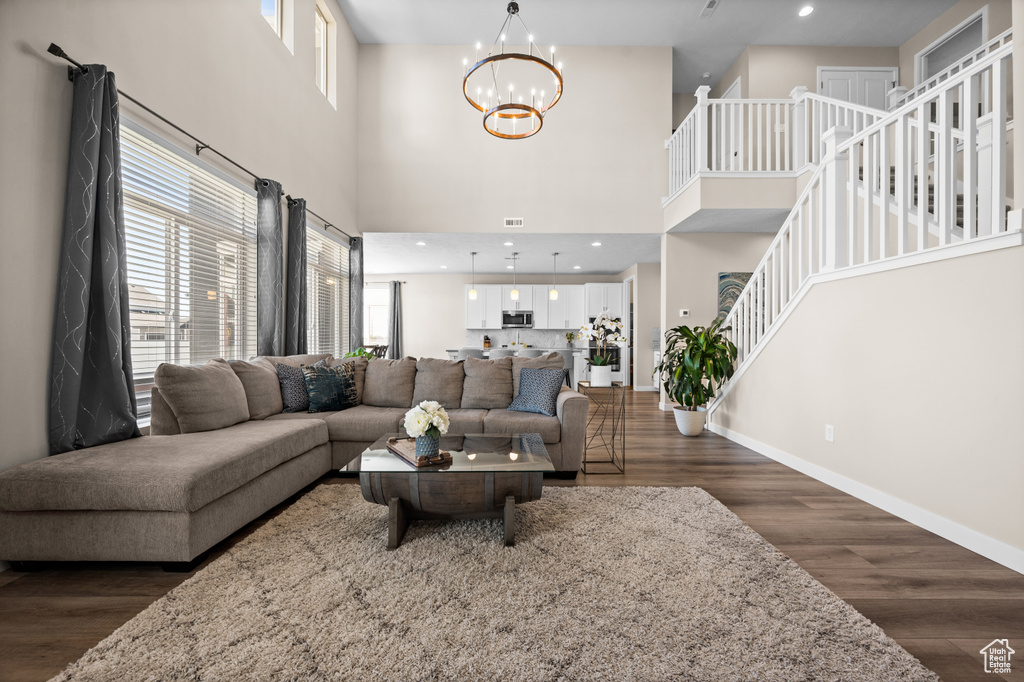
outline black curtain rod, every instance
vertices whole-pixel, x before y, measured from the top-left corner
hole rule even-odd
[[[262,178],[204,142],[198,138],[167,119],[120,89],[117,89],[118,94],[132,102],[139,107],[166,124],[196,142],[196,155],[199,156],[204,149],[216,154],[245,173],[258,180]],[[87,71],[87,67],[71,58],[64,50],[54,43],[50,43],[47,52],[71,63],[83,73]],[[352,240],[352,237],[317,214],[307,208],[308,212],[320,219],[327,227],[331,227]],[[69,80],[73,80],[75,70],[69,67]],[[292,197],[286,195],[290,202]]]

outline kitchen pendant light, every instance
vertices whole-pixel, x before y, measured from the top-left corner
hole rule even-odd
[[[558,253],[556,252],[552,254],[553,256],[553,268],[552,283],[552,287],[549,292],[549,299],[553,301],[558,299],[559,293],[556,287],[555,282],[556,269],[557,257]]]
[[[469,300],[477,300],[478,294],[475,288],[475,256],[478,252],[471,252],[472,264],[472,283],[471,288],[468,293]]]
[[[516,262],[518,258],[518,252],[513,252],[512,256],[514,276],[513,287],[510,293],[510,299],[513,301],[519,301],[519,292],[516,285],[516,275],[517,273]]]

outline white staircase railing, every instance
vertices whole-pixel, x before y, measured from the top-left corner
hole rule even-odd
[[[1011,45],[1007,43],[908,103],[857,133],[841,125],[824,132],[824,157],[724,322],[739,352],[737,374],[753,359],[809,279],[819,274],[880,262],[949,245],[1006,233],[1006,143],[1007,76],[1011,58]],[[728,393],[728,383],[718,400]]]
[[[662,204],[667,204],[700,175],[734,176],[738,175],[791,174],[811,164],[819,164],[823,151],[821,141],[824,131],[837,125],[847,126],[858,132],[875,123],[885,112],[808,93],[806,88],[795,88],[790,99],[708,99],[709,87],[703,86],[697,90],[697,104],[665,144],[669,152],[669,194]]]

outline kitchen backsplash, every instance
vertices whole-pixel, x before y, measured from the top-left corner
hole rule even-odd
[[[466,347],[482,347],[484,334],[490,337],[492,348],[506,346],[517,340],[517,331],[519,341],[533,347],[557,349],[567,347],[565,333],[570,330],[557,330],[510,329],[506,330],[466,330]],[[579,342],[580,347],[586,346],[586,342]]]

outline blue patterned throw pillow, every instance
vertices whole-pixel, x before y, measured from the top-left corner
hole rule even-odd
[[[302,368],[309,403],[308,412],[312,413],[319,412],[343,410],[357,405],[357,398],[355,380],[355,363],[345,363],[336,367],[322,366],[306,366]]]
[[[564,379],[564,373],[562,369],[543,369],[523,367],[520,376],[519,393],[508,408],[509,411],[529,412],[543,414],[549,416],[556,416],[557,397]]]
[[[281,390],[283,406],[283,412],[287,413],[294,412],[308,412],[309,402],[302,366],[297,367],[281,364],[276,365]],[[327,358],[312,365],[314,367],[324,367],[328,366]]]

